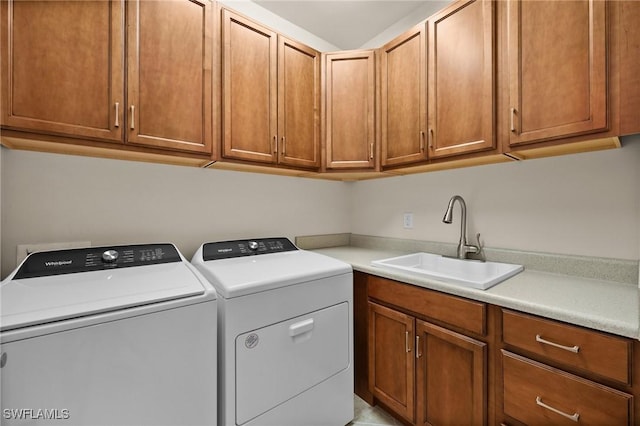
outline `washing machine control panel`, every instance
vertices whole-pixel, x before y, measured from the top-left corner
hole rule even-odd
[[[96,247],[51,251],[33,253],[25,260],[13,279],[38,277],[100,270],[149,265],[162,263],[181,262],[182,260],[176,248],[171,244],[148,244],[146,245],[134,245],[103,247]]]
[[[277,238],[268,238],[244,240],[238,240],[219,242],[213,242],[204,244],[203,249],[203,260],[206,261],[248,256],[282,252],[299,250],[289,239],[282,237]]]

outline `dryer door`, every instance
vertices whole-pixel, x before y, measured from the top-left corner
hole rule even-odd
[[[349,367],[349,306],[347,302],[339,304],[240,335],[236,339],[236,424],[240,425],[255,418]]]

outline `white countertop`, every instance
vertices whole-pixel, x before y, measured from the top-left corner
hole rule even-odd
[[[639,289],[636,285],[550,273],[526,269],[519,274],[487,290],[479,290],[446,283],[413,274],[372,266],[371,261],[407,254],[399,251],[371,249],[347,246],[312,250],[351,264],[355,270],[426,288],[464,297],[594,329],[632,338],[640,337],[639,322]]]

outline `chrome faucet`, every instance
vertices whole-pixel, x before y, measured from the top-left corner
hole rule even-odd
[[[476,237],[478,245],[469,245],[467,242],[466,231],[466,204],[463,198],[458,195],[454,195],[449,201],[447,209],[443,218],[443,222],[447,224],[452,224],[453,208],[456,200],[460,203],[462,216],[461,221],[460,237],[457,249],[457,257],[460,259],[467,259],[469,254],[481,254],[481,247],[479,238],[481,233],[478,233]]]

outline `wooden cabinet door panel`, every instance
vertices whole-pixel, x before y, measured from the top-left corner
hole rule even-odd
[[[320,105],[320,53],[304,45],[279,35],[278,65],[278,109],[279,163],[300,167],[317,168],[320,164],[320,125],[319,121]]]
[[[381,121],[382,165],[390,166],[411,163],[427,159],[425,144],[426,99],[426,34],[425,25],[421,24],[413,29],[390,42],[381,48]]]
[[[2,1],[0,6],[2,66],[2,104],[1,125],[8,127],[36,132],[118,141],[122,141],[124,94],[123,56],[124,48],[124,18],[123,1]]]
[[[209,0],[197,1],[132,1],[128,3],[128,82],[128,143],[198,152],[211,152],[212,142],[212,24],[212,4]]]
[[[327,169],[374,168],[374,141],[375,137],[374,118],[375,114],[374,107],[375,88],[374,73],[374,51],[358,51],[326,55],[326,138]]]
[[[276,162],[277,135],[277,34],[271,30],[223,8],[223,52],[222,50],[224,116],[223,121],[224,130],[223,157],[244,160],[272,163]]]
[[[394,411],[411,422],[414,420],[414,365],[413,345],[414,333],[414,318],[400,312],[369,302],[369,385],[374,397],[381,401]]]
[[[430,18],[428,22],[429,54],[429,121],[427,138],[429,147],[429,156],[435,158],[490,149],[495,147],[494,35],[495,33],[494,2],[489,0],[464,0],[456,3]]]
[[[508,36],[510,112],[510,146],[580,134],[591,133],[607,129],[607,51],[606,16],[607,2],[595,0],[574,1],[514,1],[508,3]]]
[[[416,390],[417,420],[419,425],[444,425],[448,424],[465,425],[482,425],[486,423],[487,385],[487,373],[486,369],[487,345],[484,343],[424,321],[416,320]]]

